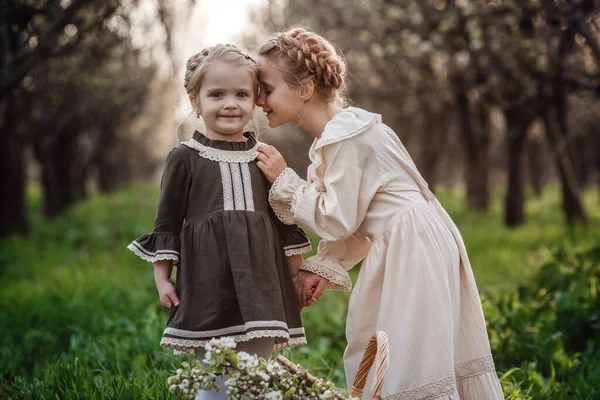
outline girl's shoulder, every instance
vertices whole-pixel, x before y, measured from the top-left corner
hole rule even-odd
[[[167,156],[166,161],[167,165],[172,165],[183,164],[188,172],[191,168],[191,156],[193,152],[190,148],[181,143],[171,149]]]

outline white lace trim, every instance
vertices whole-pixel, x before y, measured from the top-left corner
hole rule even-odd
[[[174,264],[179,264],[179,252],[172,250],[159,250],[156,252],[151,252],[143,248],[138,242],[134,241],[126,247],[143,260],[154,263],[154,262],[164,260],[172,260]]]
[[[280,342],[275,344],[274,350],[279,351],[287,348],[291,348],[300,345],[307,344],[307,341],[305,336],[301,336],[303,337],[290,338],[289,340]]]
[[[456,379],[459,380],[471,377],[480,375],[486,373],[495,371],[494,361],[492,355],[488,355],[488,356],[455,365],[455,371]]]
[[[233,338],[237,342],[243,342],[259,338],[277,338],[282,340],[276,341],[274,349],[279,350],[305,344],[307,343],[303,328],[295,328],[288,332],[284,330],[261,330],[248,332],[237,335],[227,335]],[[206,345],[212,337],[207,339],[199,340],[182,339],[167,337],[162,337],[160,344],[161,346],[171,348],[175,350],[175,354],[185,354],[194,355],[197,349]],[[290,338],[290,334],[294,331],[298,331],[301,330],[302,336]]]
[[[440,397],[444,395],[458,394],[456,388],[455,378],[451,376],[441,380],[421,386],[411,389],[402,391],[392,395],[384,397],[384,400],[432,400]]]
[[[301,270],[309,271],[327,279],[329,282],[325,289],[348,291],[352,289],[352,283],[347,272],[344,274],[321,263],[310,261],[314,258],[311,258],[304,260],[300,267]],[[340,264],[338,268],[343,269]]]
[[[239,164],[230,164],[230,170],[232,177],[233,188],[235,209],[238,210],[245,210],[244,184],[243,184],[241,171],[238,167]]]
[[[242,177],[244,190],[246,210],[255,211],[253,197],[253,190],[250,170],[248,164],[240,164],[242,171]]]
[[[298,328],[288,329],[288,324],[282,321],[273,320],[271,321],[251,321],[244,324],[225,328],[207,331],[190,331],[169,327],[165,328],[163,334],[167,334],[190,338],[211,338],[211,337],[243,332],[255,328],[259,328],[272,327],[285,329],[287,331],[289,330],[292,334],[297,333],[303,333],[305,328]],[[301,329],[301,332],[296,330]]]
[[[489,373],[495,371],[493,359],[491,355],[455,365],[455,376],[450,376],[438,381],[407,390],[385,397],[384,400],[433,400],[445,395],[452,395],[458,398],[458,394],[456,386],[456,381],[474,377]]]
[[[235,210],[234,204],[233,189],[231,176],[230,171],[230,164],[225,162],[219,162],[220,169],[222,182],[223,195],[224,203],[224,210]]]
[[[275,180],[270,189],[268,199],[271,207],[280,221],[287,225],[291,225],[295,224],[293,213],[291,211],[291,204],[287,203],[281,194],[282,188],[296,173],[290,168],[286,168]]]
[[[301,244],[292,246],[288,246],[284,247],[285,255],[288,256],[299,255],[303,254],[312,250],[312,246],[310,242],[309,242]]]
[[[217,149],[205,146],[194,139],[181,143],[183,144],[197,151],[198,151],[199,156],[216,162],[243,163],[248,163],[256,159],[259,153],[256,149],[263,143],[257,142],[255,146],[248,150],[242,151],[234,151]]]

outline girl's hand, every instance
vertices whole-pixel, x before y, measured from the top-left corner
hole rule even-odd
[[[173,285],[169,280],[164,280],[162,281],[156,281],[156,284],[159,295],[161,305],[165,308],[170,309],[173,305],[177,308],[180,304],[180,302]]]
[[[329,281],[325,278],[311,272],[300,270],[295,278],[294,282],[299,302],[301,307],[305,307],[310,305],[317,301],[322,294]]]
[[[271,184],[273,184],[277,177],[288,167],[283,157],[275,147],[269,145],[259,146],[258,150],[260,153],[257,158],[258,160],[257,165]]]

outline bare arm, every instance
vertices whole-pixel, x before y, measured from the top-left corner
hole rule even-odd
[[[290,273],[293,279],[294,278],[295,278],[298,273],[300,269],[300,267],[303,261],[302,255],[297,255],[288,256],[287,258],[287,262]]]
[[[172,261],[168,260],[162,260],[154,262],[154,277],[161,304],[165,308],[170,309],[173,305],[178,308],[180,302],[173,285],[170,280],[171,273],[173,266]]]

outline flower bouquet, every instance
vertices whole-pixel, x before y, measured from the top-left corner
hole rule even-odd
[[[320,380],[298,365],[294,364],[282,355],[271,361],[243,352],[236,352],[236,342],[231,338],[212,339],[205,347],[206,352],[204,362],[208,367],[203,368],[199,361],[183,362],[174,375],[168,378],[169,391],[194,399],[199,390],[218,391],[216,380],[219,376],[228,375],[225,385],[229,399],[266,399],[313,400],[328,399],[349,400],[361,398],[368,373],[374,361],[376,361],[376,375],[371,394],[371,399],[380,399],[383,382],[388,363],[388,351],[387,336],[382,332],[377,332],[372,338],[364,355],[349,398],[344,397],[331,383]]]

